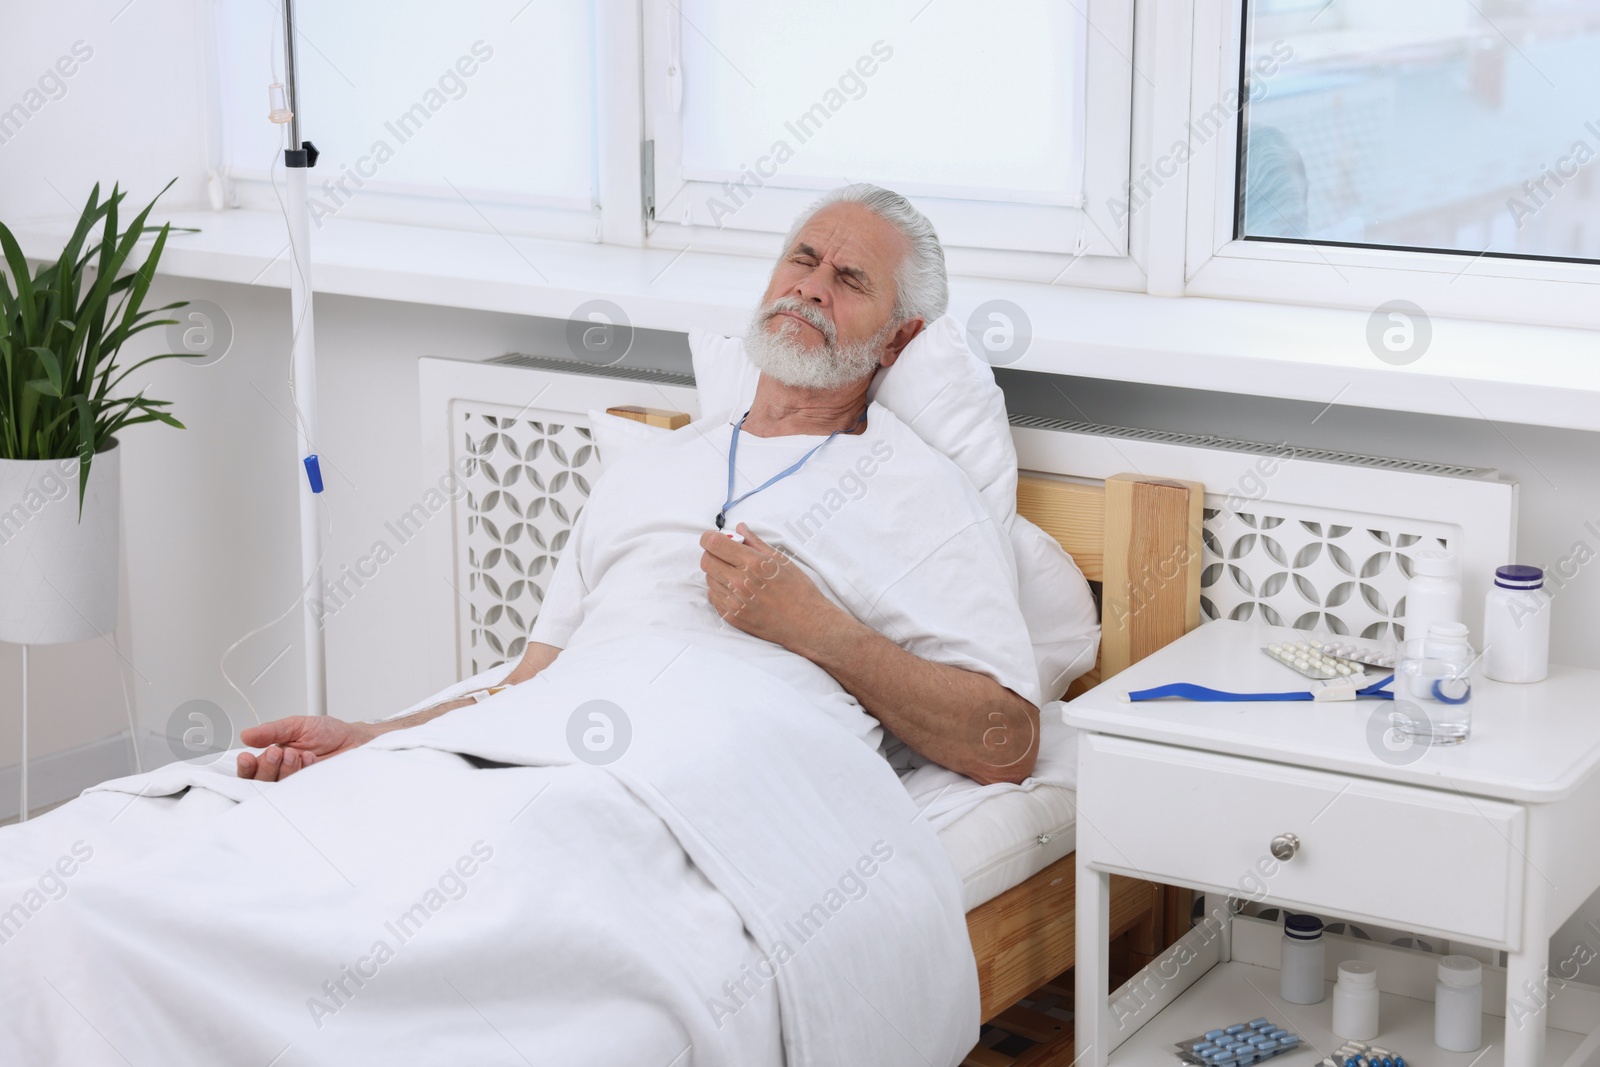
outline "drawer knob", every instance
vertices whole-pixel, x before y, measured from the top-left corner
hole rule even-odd
[[[1296,855],[1300,845],[1299,837],[1292,833],[1284,833],[1273,838],[1270,844],[1270,851],[1274,858],[1281,861],[1288,861]]]

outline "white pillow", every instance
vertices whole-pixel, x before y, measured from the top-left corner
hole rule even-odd
[[[604,473],[606,464],[639,448],[644,447],[660,439],[660,435],[671,433],[669,429],[590,408],[588,415],[592,437],[597,450],[595,458],[597,474]]]
[[[1017,564],[1019,583],[1019,605],[1029,632],[1044,702],[1060,699],[1072,681],[1094,667],[1100,639],[1100,617],[1087,580],[1061,544],[1023,516],[1017,515],[1009,532]]]
[[[975,486],[989,511],[1009,534],[1018,568],[1020,606],[1029,631],[1044,701],[1058,700],[1072,680],[1092,668],[1100,637],[1099,617],[1088,582],[1056,540],[1016,513],[1017,459],[1002,392],[994,379],[992,368],[969,350],[962,327],[948,314],[928,325],[905,349],[892,367],[878,372],[868,395],[892,411],[928,444],[951,458]],[[701,410],[708,419],[748,410],[760,375],[745,353],[742,341],[695,328],[688,335]],[[604,430],[605,421],[592,421],[602,458],[609,438],[614,451],[625,451],[643,439],[634,429]],[[642,424],[606,415],[602,418],[637,426]]]

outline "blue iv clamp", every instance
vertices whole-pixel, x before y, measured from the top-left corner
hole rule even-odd
[[[321,493],[324,488],[322,476],[320,469],[318,454],[310,454],[304,458],[303,462],[311,489],[313,493]]]
[[[1190,683],[1174,683],[1143,690],[1127,692],[1121,699],[1130,702],[1174,698],[1203,702],[1298,701],[1348,701],[1363,697],[1393,700],[1395,694],[1386,688],[1396,677],[1392,673],[1376,682],[1358,689],[1354,681],[1347,678],[1334,679],[1320,684],[1312,690],[1266,693],[1238,693],[1219,690]],[[1447,702],[1459,703],[1461,699]]]

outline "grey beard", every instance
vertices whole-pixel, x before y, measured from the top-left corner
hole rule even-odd
[[[786,320],[774,332],[766,329],[769,306],[757,309],[745,336],[744,345],[747,356],[760,372],[787,386],[815,390],[833,390],[871,375],[879,365],[881,348],[892,324],[867,341],[844,345],[828,344],[820,351],[808,350],[795,337],[801,327]]]

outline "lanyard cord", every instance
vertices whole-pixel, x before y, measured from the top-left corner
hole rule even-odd
[[[748,409],[735,426],[731,440],[728,464],[728,496],[715,518],[715,527],[720,530],[725,526],[727,511],[737,504],[799,470],[812,455],[839,434],[843,430],[835,430],[823,441],[811,449],[796,462],[758,487],[743,494],[735,499],[733,495],[735,479],[737,445],[742,425],[750,412]],[[865,422],[867,413],[865,406],[861,415],[850,429],[854,430]]]
[[[1127,700],[1138,701],[1174,698],[1205,702],[1286,701],[1310,701],[1316,699],[1316,695],[1309,691],[1269,693],[1234,693],[1188,683],[1174,683],[1150,689],[1128,692]],[[1353,692],[1353,697],[1371,697],[1381,699],[1394,699],[1394,694],[1385,688],[1395,678],[1392,674]]]

